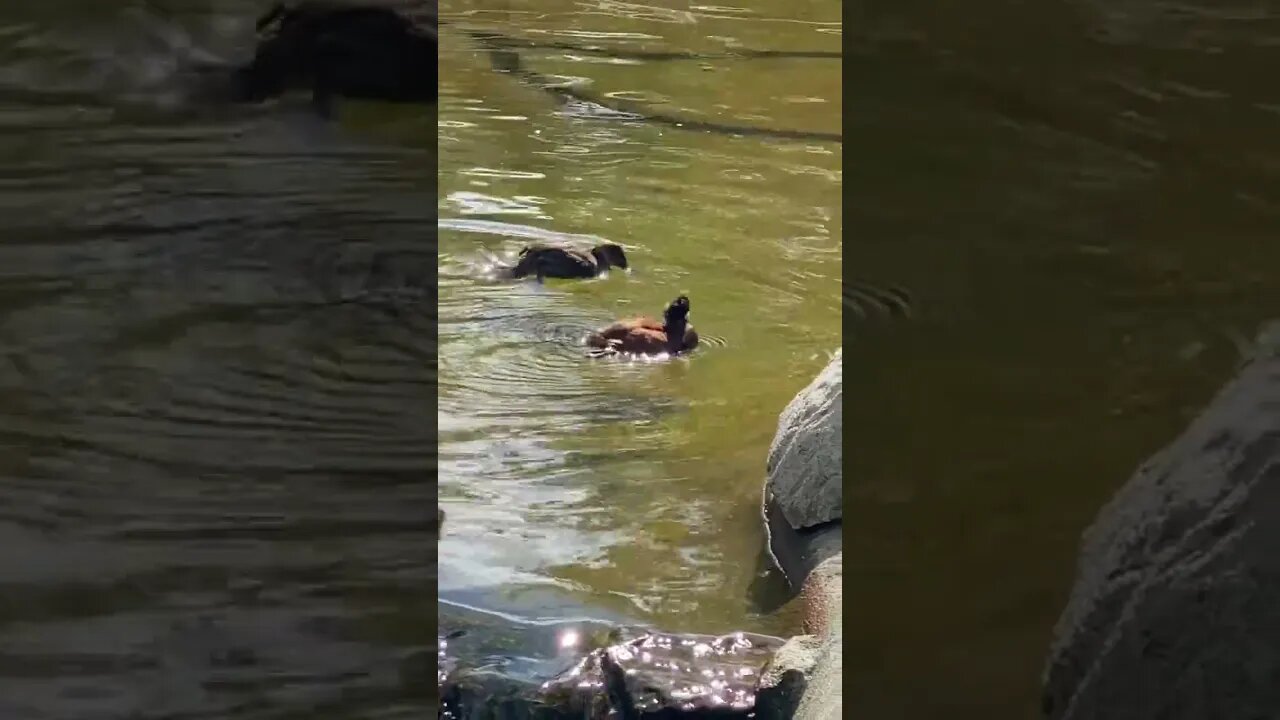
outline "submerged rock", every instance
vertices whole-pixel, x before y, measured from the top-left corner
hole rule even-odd
[[[1105,507],[1084,535],[1076,583],[1057,627],[1046,669],[1042,711],[1051,720],[1259,720],[1280,717],[1280,324],[1263,337],[1256,356],[1211,403],[1185,433],[1145,464]]]
[[[745,633],[722,636],[646,632],[637,637],[591,651],[566,670],[540,684],[519,681],[509,675],[481,669],[458,670],[451,666],[447,677],[442,676],[440,717],[452,720],[474,720],[530,718],[541,720],[653,720],[659,718],[766,718],[755,713],[757,684],[764,668],[782,644],[782,639]],[[442,644],[441,663],[448,662]]]

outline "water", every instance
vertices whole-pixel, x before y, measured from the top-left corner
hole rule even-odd
[[[766,455],[780,412],[841,344],[841,100],[839,3],[756,2],[740,8],[608,4],[444,2],[441,57],[440,147],[440,498],[448,517],[439,551],[442,624],[466,626],[475,610],[502,613],[513,633],[560,619],[591,617],[646,624],[671,632],[792,634],[800,625],[793,606],[777,612],[757,601],[763,537],[758,507]],[[656,362],[588,359],[580,342],[588,331],[619,317],[660,314],[669,301],[686,292],[703,345],[690,356]],[[510,259],[525,243],[560,239],[623,244],[632,268],[587,282],[496,282],[485,277],[494,257]],[[738,49],[823,51],[818,57],[655,59],[644,53],[720,53]],[[591,44],[604,53],[521,46],[517,58],[495,56],[474,31],[504,34],[517,45]],[[554,636],[532,638],[517,656],[555,655]],[[569,85],[577,96],[557,96],[531,84],[535,78]],[[703,130],[708,125],[778,130],[746,135]],[[888,303],[863,298],[872,315],[889,315]],[[630,121],[637,114],[689,120],[683,123]]]
[[[754,1],[736,6],[444,2],[445,18],[532,41],[599,44],[631,58],[543,48],[521,54],[534,72],[574,79],[628,111],[692,119],[686,126],[618,121],[496,73],[473,37],[445,32],[437,194],[431,113],[352,106],[337,126],[315,121],[300,101],[240,112],[186,104],[179,57],[246,53],[256,2],[175,0],[158,19],[143,4],[55,0],[0,8],[0,260],[0,593],[0,715],[7,717],[420,717],[426,704],[434,623],[429,521],[433,340],[427,288],[434,195],[440,207],[440,495],[448,513],[439,580],[445,617],[464,617],[499,654],[552,655],[556,625],[593,617],[701,632],[794,632],[794,608],[767,613],[752,601],[761,535],[755,502],[778,412],[843,339],[850,345],[849,664],[851,715],[907,718],[1032,717],[1042,659],[1071,580],[1079,531],[1136,464],[1175,434],[1230,372],[1248,336],[1280,307],[1274,238],[1280,198],[1280,98],[1264,72],[1280,27],[1275,7],[1150,3],[858,4],[846,38],[838,3]],[[687,359],[650,364],[586,361],[573,340],[620,314],[658,312],[676,293],[689,292],[698,331],[715,340]],[[495,283],[482,278],[487,255],[566,233],[626,244],[635,270],[587,283]],[[721,53],[726,47],[803,52],[807,57],[658,59],[634,52]],[[696,129],[698,123],[786,130],[741,137]],[[393,305],[333,301],[398,288]],[[839,290],[845,245],[859,286]],[[844,187],[841,142],[848,137],[856,170]],[[851,46],[842,73],[835,68],[842,38]],[[855,215],[845,236],[841,192]],[[841,312],[857,319],[842,339]]]
[[[732,123],[842,133],[852,145],[850,181],[843,184],[841,144],[696,132],[664,125],[593,122],[489,66],[492,59],[465,38],[446,36],[441,130],[442,236],[441,495],[456,522],[441,547],[442,598],[536,616],[600,608],[674,629],[791,631],[793,615],[757,613],[747,600],[759,527],[754,511],[764,454],[779,408],[818,370],[840,337],[836,291],[846,247],[850,274],[875,289],[908,291],[910,313],[850,325],[849,346],[848,676],[850,715],[880,718],[1034,717],[1044,654],[1072,579],[1079,532],[1137,464],[1176,433],[1230,373],[1247,339],[1280,305],[1276,265],[1280,98],[1257,68],[1273,54],[1280,18],[1274,6],[1146,3],[851,4],[847,37],[837,3],[759,2],[712,8],[669,3],[443,3],[444,16],[544,44],[577,42],[657,52],[720,52],[729,38],[746,48],[822,51],[850,44],[842,76],[821,59],[658,61],[548,49],[523,54],[533,70],[630,103],[622,108]],[[532,229],[602,237],[632,246],[637,271],[592,283],[503,286],[476,282],[465,267],[482,250],[510,252]],[[638,366],[581,362],[560,329],[581,330],[632,310],[654,312],[684,289],[691,293],[694,324],[726,342],[677,363]],[[459,219],[508,224],[483,234],[446,224]],[[849,289],[846,311],[855,318],[867,294]],[[845,231],[838,199],[843,189],[854,219]],[[841,129],[841,83],[851,90]]]
[[[183,63],[203,53],[229,58],[250,51],[256,2],[168,3],[164,17],[143,13],[144,3],[8,3],[0,13],[0,195],[5,227],[0,249],[0,534],[0,716],[19,718],[154,718],[420,718],[426,709],[435,630],[431,516],[433,321],[429,297],[371,306],[342,298],[402,286],[434,269],[435,138],[430,110],[356,109],[345,124],[324,124],[307,113],[305,99],[245,111],[191,106]]]
[[[850,475],[845,537],[851,613],[846,632],[847,711],[853,717],[941,718],[1034,718],[1045,651],[1074,574],[1079,532],[1138,464],[1175,436],[1232,372],[1243,342],[1280,309],[1276,234],[1280,205],[1280,94],[1255,68],[1274,54],[1280,11],[1274,3],[1072,2],[990,2],[943,7],[935,3],[863,4],[849,30],[845,81],[858,103],[847,114],[850,147],[848,261],[863,276],[904,285],[915,299],[911,321],[866,330],[846,354]]]

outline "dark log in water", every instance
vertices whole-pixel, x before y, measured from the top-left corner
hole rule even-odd
[[[762,127],[705,121],[663,113],[637,112],[610,98],[593,94],[567,84],[557,82],[527,67],[517,50],[536,46],[514,40],[503,34],[491,31],[467,30],[467,34],[479,45],[487,50],[492,68],[497,72],[511,75],[527,85],[537,88],[556,98],[564,105],[564,112],[591,118],[641,121],[680,129],[711,132],[720,134],[841,143],[843,134],[824,132]],[[661,53],[657,59],[696,59],[698,55],[678,53],[672,54]],[[760,51],[750,57],[785,57],[789,53]],[[806,53],[804,57],[829,57],[819,53]],[[623,53],[619,58],[634,54]],[[741,57],[736,54],[725,57]],[[611,54],[596,50],[600,54]]]

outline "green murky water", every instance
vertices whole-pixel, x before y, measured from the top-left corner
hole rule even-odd
[[[846,709],[854,718],[1033,718],[1046,646],[1072,580],[1078,536],[1100,506],[1149,454],[1173,438],[1233,370],[1238,342],[1280,311],[1280,112],[1280,92],[1255,69],[1274,56],[1280,11],[1275,4],[1127,2],[986,3],[949,6],[912,2],[850,6],[847,133],[850,144],[848,262],[866,276],[910,287],[917,303],[912,321],[859,334],[846,354],[848,453]]]
[[[617,50],[717,52],[729,47],[840,51],[840,4],[751,3],[741,8],[653,7],[627,4],[444,2],[441,58],[440,148],[440,497],[448,517],[440,551],[440,598],[525,619],[593,614],[648,622],[667,630],[711,632],[744,629],[785,634],[797,629],[791,613],[761,614],[750,601],[762,541],[758,509],[765,457],[781,408],[822,368],[841,341],[841,147],[838,142],[732,136],[653,124],[589,118],[513,76],[494,73],[488,53],[462,30],[481,27],[537,43],[586,42]],[[630,103],[629,108],[705,121],[839,134],[841,94],[839,58],[678,61],[621,60],[560,50],[522,50],[523,66],[541,75],[579,83],[589,92]],[[690,357],[656,364],[587,360],[577,343],[588,330],[620,316],[658,313],[680,292],[692,298],[692,322],[708,342]],[[509,256],[530,240],[566,236],[603,238],[626,246],[633,270],[590,282],[494,283],[479,278],[488,255]]]
[[[841,144],[589,119],[493,68],[471,38],[445,32],[440,130],[440,494],[450,516],[439,581],[444,600],[509,613],[510,622],[585,614],[645,620],[671,630],[791,632],[793,614],[758,614],[748,599],[760,540],[755,507],[765,453],[779,410],[840,344],[842,237],[856,278],[912,291],[911,319],[858,324],[849,338],[849,711],[862,717],[989,718],[1033,715],[1043,653],[1072,576],[1077,533],[1138,462],[1173,435],[1232,369],[1240,341],[1280,307],[1275,238],[1280,205],[1280,99],[1264,72],[1280,26],[1274,7],[1061,2],[1031,6],[998,2],[953,9],[926,2],[851,6],[848,60],[780,58],[619,62],[559,49],[524,53],[537,73],[591,79],[588,89],[638,108],[705,122],[841,133],[842,81],[849,89],[844,134],[853,145],[847,236],[841,210]],[[424,670],[405,660],[429,647],[430,571],[420,563],[431,494],[420,478],[429,456],[426,318],[291,308],[348,282],[338,265],[359,265],[369,250],[420,248],[434,187],[423,121],[356,109],[342,128],[318,124],[290,104],[252,113],[190,113],[177,102],[168,46],[134,12],[145,4],[63,0],[0,10],[4,241],[0,528],[11,551],[0,564],[3,710],[16,716],[163,716],[210,709],[230,717],[417,717]],[[444,3],[445,18],[527,39],[646,49],[839,51],[839,3],[759,3],[740,6]],[[714,341],[685,361],[639,365],[584,361],[572,339],[621,313],[656,312],[678,291],[691,294],[697,328]],[[549,233],[601,236],[629,247],[636,271],[585,284],[492,284],[479,279],[477,263]],[[170,3],[162,17],[219,55],[244,51],[255,2]]]
[[[433,274],[434,137],[430,110],[411,112],[358,113],[358,124],[321,123],[296,99],[257,108],[207,108],[188,104],[182,66],[197,55],[239,59],[252,51],[257,2],[7,2],[0,11],[0,488],[0,718],[421,718],[427,711],[435,619],[431,518],[433,319],[420,301],[394,313],[357,303],[325,304],[368,287],[376,265],[402,277]]]
[[[540,74],[591,78],[591,89],[710,119],[834,131],[842,81],[849,97],[844,122],[854,170],[844,191],[855,221],[842,227],[840,147],[588,122],[553,115],[549,98],[489,69],[489,59],[461,38],[448,41],[441,135],[443,216],[603,237],[636,245],[637,273],[582,285],[489,287],[460,270],[478,249],[510,250],[522,243],[516,232],[443,232],[442,314],[460,319],[442,330],[442,428],[442,495],[462,525],[442,548],[442,595],[513,607],[541,608],[557,597],[689,629],[753,624],[785,631],[791,617],[753,618],[743,595],[752,569],[743,551],[758,539],[753,507],[763,453],[779,407],[823,364],[823,352],[839,340],[836,294],[845,238],[853,276],[879,287],[902,286],[914,297],[910,320],[853,325],[849,342],[848,676],[850,713],[871,718],[1033,717],[1043,655],[1072,579],[1078,533],[1137,464],[1176,433],[1228,374],[1257,323],[1280,309],[1276,246],[1279,101],[1255,69],[1270,53],[1280,18],[1272,8],[1063,2],[1033,7],[997,2],[952,9],[921,3],[852,6],[843,78],[819,60],[624,64],[554,51],[527,54]],[[747,47],[835,50],[838,38],[838,4],[750,4],[741,9],[596,4],[561,6],[445,4],[457,19],[531,39],[718,51],[727,36]],[[695,324],[726,342],[680,364],[637,367],[581,364],[556,334],[636,309],[656,311],[676,290],[693,296]]]

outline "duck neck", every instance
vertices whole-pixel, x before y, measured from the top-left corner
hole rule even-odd
[[[684,337],[687,327],[687,319],[682,317],[680,318],[673,318],[667,317],[664,323],[664,333],[669,351],[674,352],[678,351],[683,345]]]
[[[607,270],[611,265],[605,253],[598,248],[593,248],[590,252],[592,256],[595,260],[598,268],[601,271]]]

